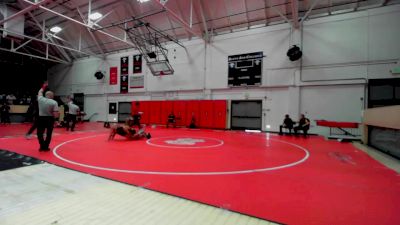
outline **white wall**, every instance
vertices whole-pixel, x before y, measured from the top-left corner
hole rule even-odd
[[[130,89],[128,94],[119,94],[119,79],[117,85],[109,86],[109,67],[116,66],[119,74],[120,57],[129,56],[132,65],[132,56],[138,53],[133,50],[107,56],[106,60],[94,59],[77,60],[72,66],[59,65],[49,72],[50,85],[60,96],[83,91],[86,95],[85,104],[88,115],[104,110],[96,118],[100,120],[113,119],[106,114],[108,102],[140,100],[187,99],[263,99],[263,128],[271,124],[271,130],[276,131],[286,112],[296,119],[303,112],[312,120],[317,119],[360,122],[365,96],[364,85],[367,79],[400,77],[391,74],[390,70],[400,58],[400,6],[396,5],[351,13],[307,20],[304,24],[303,29],[292,32],[288,24],[271,26],[215,36],[210,44],[206,44],[200,40],[184,41],[185,49],[174,44],[167,45],[169,59],[176,73],[170,76],[154,77],[145,65],[142,74],[145,78],[145,87],[140,89]],[[264,51],[262,85],[255,88],[227,88],[227,59],[229,55],[253,52]],[[288,48],[294,44],[302,46],[303,59],[295,62],[289,61],[286,55]],[[106,71],[106,78],[99,82],[93,75],[96,70]],[[310,132],[326,134],[326,129],[314,126]],[[128,74],[132,75],[132,66]]]
[[[92,121],[105,121],[107,120],[108,112],[108,107],[107,100],[105,96],[87,95],[86,95],[84,100],[85,102],[85,111],[87,112],[87,116],[86,118],[91,120]]]
[[[314,120],[346,121],[357,122],[361,123],[361,112],[364,107],[364,85],[336,85],[334,86],[305,86],[301,88],[300,107],[300,112],[305,114],[310,118],[312,118],[310,132],[328,135],[329,131],[329,128],[316,126]]]

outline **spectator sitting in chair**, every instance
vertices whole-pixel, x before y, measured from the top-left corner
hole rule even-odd
[[[169,126],[169,124],[172,124],[174,128],[176,125],[175,115],[174,115],[172,111],[168,116],[167,125],[167,129]]]
[[[282,125],[280,125],[279,131],[279,135],[283,135],[282,129],[285,128],[289,130],[289,133],[290,135],[293,128],[294,123],[295,124],[289,116],[287,113],[285,116],[285,118]]]
[[[307,133],[310,127],[310,120],[307,118],[306,118],[304,114],[301,114],[301,118],[299,122],[299,126],[295,127],[294,129],[294,133],[297,135],[298,130],[302,130],[305,138],[307,135]]]

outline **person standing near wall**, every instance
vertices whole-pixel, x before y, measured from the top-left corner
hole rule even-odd
[[[59,113],[58,104],[54,99],[54,93],[48,90],[43,97],[43,93],[48,84],[45,82],[41,88],[38,93],[38,102],[39,114],[37,132],[38,139],[40,146],[39,151],[50,151],[49,147],[51,140],[55,117],[58,117]],[[46,139],[44,139],[43,134],[46,129]]]
[[[70,123],[72,122],[71,129],[71,131],[74,131],[77,119],[77,116],[80,110],[78,105],[77,107],[77,105],[73,103],[73,99],[71,98],[69,98],[68,107],[68,115],[66,121],[67,121],[66,126],[66,130],[68,131],[70,127]]]
[[[10,109],[10,106],[4,101],[1,107],[0,106],[1,122],[2,123],[7,124],[5,123],[10,123],[10,117],[9,113]]]

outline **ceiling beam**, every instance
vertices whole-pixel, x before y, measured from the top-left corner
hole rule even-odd
[[[210,42],[210,38],[208,30],[208,28],[205,16],[203,4],[202,0],[199,0],[198,3],[200,10],[199,8],[202,23],[203,25],[203,27],[205,34],[206,37],[205,38],[207,42]]]
[[[308,11],[306,13],[302,18],[300,22],[302,24],[308,17],[311,12],[320,0],[314,0]],[[330,9],[330,6],[329,7]]]
[[[25,8],[10,16],[0,21],[0,25],[1,25],[10,20],[31,11],[38,8],[40,6],[48,2],[52,1],[54,0],[43,0],[41,1],[36,3],[30,2],[28,3],[32,4],[26,8]]]
[[[30,16],[37,26],[41,29],[42,33],[42,34],[46,34],[46,30],[44,22],[42,27],[35,17],[31,12],[28,12]],[[69,55],[67,54],[65,50],[57,46],[56,47],[67,60],[67,61],[71,62],[72,61]],[[45,38],[44,36],[43,39],[48,40],[50,40],[52,42],[58,44],[51,38],[55,36],[55,34],[50,34]]]
[[[177,35],[175,29],[175,27],[174,27],[172,22],[168,14],[166,12],[166,16],[172,29],[172,31],[176,40],[177,38],[178,40]]]
[[[104,57],[104,51],[101,47],[98,40],[97,39],[88,27],[86,27],[86,29],[94,42]],[[85,21],[85,19],[84,15],[80,12],[79,8],[77,8],[77,12],[78,12],[81,18],[84,23],[89,24],[90,19],[87,21]]]
[[[81,22],[63,14],[47,8],[42,6],[38,6],[42,9],[46,11],[50,12],[63,18],[78,24],[85,27],[90,28],[92,27],[87,24],[82,22]],[[96,31],[107,36],[125,43],[135,48],[136,48],[136,45],[131,42],[115,36],[111,34],[101,30]],[[35,4],[27,0],[21,0],[23,1],[30,4]]]
[[[291,0],[291,4],[292,18],[292,24],[293,28],[298,29],[299,27],[299,20],[298,11],[299,9],[298,0]]]
[[[271,6],[272,9],[277,13],[278,13],[279,16],[284,19],[287,23],[291,24],[291,21],[278,9],[274,6]]]
[[[230,19],[230,14],[227,7],[228,5],[226,2],[226,0],[222,1],[224,2],[224,6],[227,17],[229,27],[231,32],[233,32],[232,25],[232,23]]]
[[[247,2],[248,1],[244,0],[244,2],[246,14],[245,13],[246,17],[248,26],[248,30],[249,29],[251,25],[250,26],[250,21],[248,13],[248,7]]]
[[[211,10],[210,11],[209,1],[206,0],[205,2],[202,1],[204,8],[203,6],[203,11],[204,13],[208,12],[209,17],[212,18],[213,16],[213,14]],[[209,40],[211,40],[213,33],[213,28],[214,26],[213,21],[212,19],[208,19],[208,21],[206,18],[206,23],[210,22],[209,24],[210,28],[208,29],[210,29],[209,36]]]
[[[36,48],[31,47],[29,46],[25,46],[24,49],[26,51],[31,54],[32,54],[28,49],[28,48],[32,50],[45,55],[46,53],[46,52],[41,51]],[[61,62],[66,62],[70,63],[72,62],[65,61],[65,60],[52,55],[48,55],[48,56],[54,58],[52,59],[59,60]]]
[[[170,15],[180,24],[182,25],[185,30],[193,35],[198,37],[204,40],[205,42],[205,40],[202,34],[193,30],[192,27],[191,29],[189,24],[188,24],[179,16],[169,8],[165,5],[160,2],[160,0],[153,0],[156,4],[164,8],[168,13]]]
[[[265,22],[266,20],[265,25],[268,25],[269,21],[268,7],[268,3],[267,0],[264,0],[264,4],[265,18]]]
[[[32,39],[32,40],[40,42],[51,45],[56,46],[58,46],[67,50],[77,52],[81,54],[86,55],[95,56],[89,53],[84,52],[77,49],[72,48],[61,45],[60,45],[37,38],[22,34],[18,34],[21,36],[28,39]],[[0,31],[6,32],[14,34],[16,34],[17,33],[3,28],[0,28]]]
[[[31,54],[15,51],[9,50],[11,49],[1,48],[0,46],[0,50],[3,51],[10,52],[16,54],[27,56],[31,57],[36,58],[42,59],[48,61],[56,62],[58,63],[69,64],[69,62],[61,60],[57,60],[44,57]]]
[[[179,4],[179,1],[176,1],[175,3],[178,9],[178,11],[179,15],[177,15],[181,18],[183,18],[183,15],[182,10]],[[192,34],[185,29],[185,31],[187,35],[189,40],[191,40],[193,35],[194,34]],[[192,24],[188,24],[188,26],[191,30],[192,28]],[[194,36],[196,36],[195,34]]]

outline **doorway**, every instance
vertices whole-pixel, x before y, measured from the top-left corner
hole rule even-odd
[[[231,101],[231,129],[242,130],[248,129],[255,130],[261,130],[262,124],[262,100],[251,100],[247,101],[240,100],[236,101]]]
[[[118,122],[125,122],[127,118],[129,118],[131,115],[131,102],[119,102],[118,105]]]

